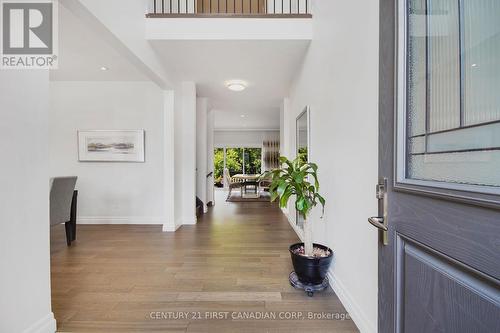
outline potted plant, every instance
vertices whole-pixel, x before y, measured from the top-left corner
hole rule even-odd
[[[319,183],[317,174],[318,166],[313,163],[308,163],[299,157],[292,161],[284,157],[280,157],[281,167],[264,173],[262,177],[272,177],[272,182],[269,189],[271,194],[271,201],[279,200],[279,204],[281,208],[286,208],[291,197],[295,198],[295,208],[304,219],[304,243],[299,243],[291,245],[289,249],[291,255],[293,266],[298,278],[302,283],[310,285],[316,285],[320,284],[324,281],[333,257],[333,251],[326,246],[312,243],[312,223],[308,218],[309,212],[320,203],[324,213],[325,200],[319,193]],[[313,183],[309,181],[313,179]]]

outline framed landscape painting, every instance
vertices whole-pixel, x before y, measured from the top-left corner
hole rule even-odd
[[[83,130],[78,132],[79,162],[145,162],[145,130]]]

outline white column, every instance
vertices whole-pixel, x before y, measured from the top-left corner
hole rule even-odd
[[[196,207],[196,87],[194,82],[182,82],[182,99],[181,132],[181,166],[182,170],[178,170],[181,174],[181,184],[180,184],[182,196],[181,198],[182,204],[181,223],[189,225],[196,224],[197,220],[195,211]]]
[[[196,194],[204,204],[203,208],[205,213],[207,211],[207,180],[206,182],[208,172],[207,163],[208,154],[207,135],[207,122],[208,102],[207,98],[197,98],[196,113],[196,180],[197,178],[196,187]]]
[[[174,186],[175,172],[175,165],[174,161],[175,151],[175,141],[174,130],[175,132],[174,114],[175,110],[174,105],[174,90],[164,91],[163,129],[164,153],[163,159],[164,161],[164,217],[163,232],[171,232],[176,230],[175,215],[175,190]]]
[[[0,332],[55,332],[56,324],[51,308],[50,274],[49,221],[48,121],[49,85],[48,71],[40,70],[2,70],[0,74],[0,153],[1,157],[0,190]]]
[[[292,126],[292,118],[290,107],[290,102],[288,98],[284,98],[282,104],[280,108],[280,154],[290,159],[294,158],[295,154],[292,149],[294,149],[295,144],[292,142],[294,137],[293,131],[296,130]]]
[[[295,124],[295,118],[292,114],[290,106],[290,102],[289,98],[284,98],[280,110],[280,155],[291,159],[295,158]],[[290,200],[287,208],[282,209],[283,211],[294,224],[295,222],[295,210],[293,198]]]
[[[207,117],[207,173],[214,173],[214,119],[215,121],[214,115],[215,111],[209,110]],[[215,204],[214,195],[214,176],[213,176],[206,179],[207,187],[207,203],[212,202],[210,203]]]

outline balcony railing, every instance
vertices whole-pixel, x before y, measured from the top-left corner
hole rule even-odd
[[[310,18],[310,0],[151,0],[151,4],[147,15],[146,16],[150,18],[161,17],[247,17],[272,18],[289,18],[293,17],[300,18]]]

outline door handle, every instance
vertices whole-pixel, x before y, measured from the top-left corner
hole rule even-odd
[[[368,222],[377,228],[383,231],[388,231],[388,229],[386,225],[384,225],[384,218],[382,217],[370,217],[369,219],[368,217]]]
[[[387,186],[387,178],[382,178],[376,188],[376,198],[382,203],[381,208],[382,206],[382,216],[376,217],[372,217],[368,218],[368,222],[372,225],[376,227],[382,233],[382,237],[381,237],[383,245],[388,245],[388,209]]]

